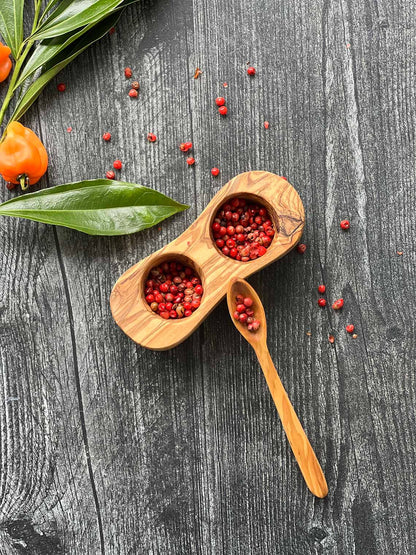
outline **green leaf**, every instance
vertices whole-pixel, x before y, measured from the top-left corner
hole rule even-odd
[[[190,207],[177,202],[157,191],[135,184],[104,179],[92,180],[66,184],[19,196],[0,205],[0,215],[18,217],[33,220],[39,222],[67,227],[92,235],[116,236],[134,233],[153,226],[170,216]]]
[[[50,65],[52,60],[62,51],[70,46],[74,42],[85,34],[89,33],[97,24],[102,24],[104,19],[99,22],[95,22],[80,29],[75,32],[71,32],[58,36],[42,40],[38,44],[30,57],[25,64],[24,68],[15,87],[16,89],[29,77],[37,70],[44,65],[48,63]],[[119,11],[128,5],[137,2],[137,0],[124,0],[121,4],[117,6],[110,17],[116,17]],[[113,23],[108,28],[114,25],[116,20],[108,20]]]
[[[15,120],[20,119],[37,98],[48,82],[67,65],[89,46],[98,40],[108,32],[110,28],[114,26],[121,15],[121,11],[117,10],[116,12],[107,17],[96,25],[86,34],[81,36],[66,48],[55,54],[55,56],[45,64],[44,72],[30,85],[18,101],[12,116],[10,120]]]
[[[63,50],[69,46],[84,34],[88,32],[96,24],[91,24],[91,25],[83,28],[74,33],[72,32],[66,34],[41,41],[36,47],[29,59],[27,61],[16,85],[15,88],[17,88],[38,69],[49,62]]]
[[[62,0],[57,7],[43,22],[31,38],[39,40],[58,36],[99,21],[104,17],[111,14],[118,5],[122,4],[123,0]]]
[[[23,40],[23,20],[24,0],[0,0],[0,33],[12,52],[13,57],[16,59]]]

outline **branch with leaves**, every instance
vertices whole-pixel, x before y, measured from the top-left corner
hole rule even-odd
[[[42,11],[42,0],[34,0],[34,14],[30,36],[23,38],[23,19],[25,0],[1,0],[0,34],[7,45],[5,79],[10,71],[9,53],[13,56],[15,64],[4,100],[0,110],[0,126],[11,101],[17,95],[17,101],[0,142],[0,174],[12,185],[20,183],[24,190],[39,180],[47,170],[48,157],[45,147],[37,136],[29,129],[22,126],[18,121],[33,103],[50,80],[89,46],[103,36],[116,24],[124,7],[137,0],[50,0]],[[152,226],[170,216],[189,208],[157,192],[136,184],[99,179],[61,185],[12,199],[0,205],[0,215],[17,217],[67,227],[93,235],[122,235],[139,231]]]
[[[53,77],[87,48],[106,34],[117,22],[124,7],[137,0],[50,0],[42,10],[42,0],[34,0],[34,14],[30,35],[25,38],[23,31],[23,19],[25,0],[1,0],[0,21],[0,34],[11,51],[15,64],[6,95],[0,110],[0,126],[2,123],[12,98],[18,95],[17,102],[8,122],[20,119],[33,103],[47,84]]]

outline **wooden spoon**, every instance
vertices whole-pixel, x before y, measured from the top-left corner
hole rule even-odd
[[[267,329],[265,313],[262,303],[256,292],[245,280],[237,278],[229,283],[227,294],[228,309],[232,320],[238,330],[254,349],[261,366],[274,402],[293,452],[308,487],[315,496],[322,498],[328,494],[328,486],[319,462],[282,384],[267,347]],[[247,326],[235,319],[233,315],[235,311],[237,294],[252,299],[255,318],[261,322],[258,330],[254,332],[248,330]]]

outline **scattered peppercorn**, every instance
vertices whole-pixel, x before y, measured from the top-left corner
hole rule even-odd
[[[341,298],[337,300],[332,304],[332,308],[335,310],[339,310],[343,308],[344,304],[344,300]]]
[[[212,226],[213,237],[217,246],[225,256],[228,256],[242,262],[247,262],[263,256],[266,252],[272,241],[275,231],[273,223],[267,210],[265,207],[253,203],[247,199],[234,197],[221,206],[215,216]]]
[[[105,132],[102,137],[104,141],[108,142],[109,141],[111,140],[111,134],[109,132]]]
[[[133,81],[131,85],[132,89],[137,90],[139,90],[140,86],[139,82],[137,81]]]
[[[64,92],[66,90],[66,86],[65,83],[59,83],[57,86],[57,90],[60,92]]]
[[[226,106],[220,106],[218,110],[221,115],[224,116],[227,114],[228,110]]]
[[[180,150],[183,152],[188,152],[191,148],[192,150],[192,142],[187,142],[185,143],[181,143],[179,146]]]
[[[211,169],[211,174],[215,177],[219,175],[220,171],[217,167],[215,167]]]
[[[72,132],[72,127],[70,126],[68,127],[67,128],[67,132],[70,133]]]
[[[132,72],[131,68],[127,67],[126,67],[124,71],[125,77],[127,78],[131,78],[132,76]]]
[[[270,122],[266,121],[264,123],[264,128],[267,130],[269,127],[269,123]]]
[[[109,179],[115,179],[115,172],[112,170],[110,170],[106,172],[106,178]]]
[[[221,97],[217,97],[215,101],[217,106],[221,106],[225,105],[225,98]]]
[[[256,72],[256,69],[253,67],[251,66],[247,68],[247,74],[251,76],[254,76]]]
[[[198,78],[203,72],[199,69],[201,68],[197,67],[194,74],[194,79],[198,79]]]
[[[355,332],[352,336],[353,339],[356,339],[358,336]]]
[[[353,333],[355,328],[356,327],[352,324],[350,324],[346,326],[346,331],[349,333]]]
[[[326,289],[326,286],[324,285],[319,285],[318,288],[318,292],[321,294],[325,293]]]
[[[122,168],[122,162],[118,159],[114,161],[113,165],[114,169],[119,170]]]
[[[340,222],[340,226],[342,228],[340,229],[347,230],[350,228],[350,224],[349,220],[343,220]]]
[[[325,307],[327,303],[325,299],[323,298],[319,298],[318,301],[318,305],[321,307]]]
[[[133,89],[130,89],[128,94],[130,98],[136,98],[138,95],[138,91],[132,88]]]
[[[195,159],[192,157],[188,157],[186,160],[187,164],[190,166],[195,164]]]
[[[335,341],[335,339],[333,335],[329,335],[328,339],[331,344],[333,344]]]
[[[147,139],[148,141],[154,143],[152,142],[156,142],[157,138],[155,134],[153,133],[148,133],[147,135]]]
[[[178,262],[171,261],[167,261],[151,269],[145,285],[144,293],[146,301],[153,312],[165,319],[178,319],[191,316],[194,311],[200,306],[203,293],[203,289],[200,279],[192,268],[184,265]]]
[[[306,252],[307,248],[305,244],[301,243],[297,245],[297,250],[299,254],[304,254]]]

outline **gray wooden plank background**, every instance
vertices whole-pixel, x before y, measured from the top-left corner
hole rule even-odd
[[[151,230],[125,238],[92,238],[73,231],[5,218],[0,219],[0,338],[1,398],[0,553],[5,554],[354,554],[358,555],[416,553],[415,310],[415,60],[415,1],[289,0],[176,0],[146,0],[126,10],[115,32],[87,51],[50,85],[23,121],[41,135],[50,155],[49,171],[41,186],[103,176],[116,157],[124,162],[121,178],[150,186],[192,206],[188,211]],[[108,301],[112,286],[123,270],[183,232],[227,179],[249,169],[263,169],[287,176],[298,190],[306,207],[305,256],[294,253],[250,279],[265,303],[270,327],[270,351],[326,473],[330,492],[327,500],[314,499],[304,485],[253,352],[234,330],[223,302],[190,339],[172,351],[156,353],[135,346],[112,321]],[[326,282],[329,300],[344,296],[346,306],[341,314],[317,308],[317,287]],[[142,86],[138,100],[130,100],[123,68],[130,65]],[[183,140],[193,141],[196,166],[189,169],[177,146]],[[230,115],[220,119],[213,101],[218,94],[226,96]],[[359,337],[354,341],[343,329],[352,321]],[[350,218],[351,230],[344,234],[338,227],[341,219]],[[247,61],[256,66],[258,74],[251,80],[246,74]],[[148,131],[158,134],[155,145],[146,141]],[[104,130],[113,133],[111,143],[101,141]],[[209,170],[215,164],[222,170],[215,180]],[[198,65],[204,73],[197,81],[191,77]],[[2,201],[16,194],[1,187]],[[68,85],[63,95],[55,87],[61,80]]]

